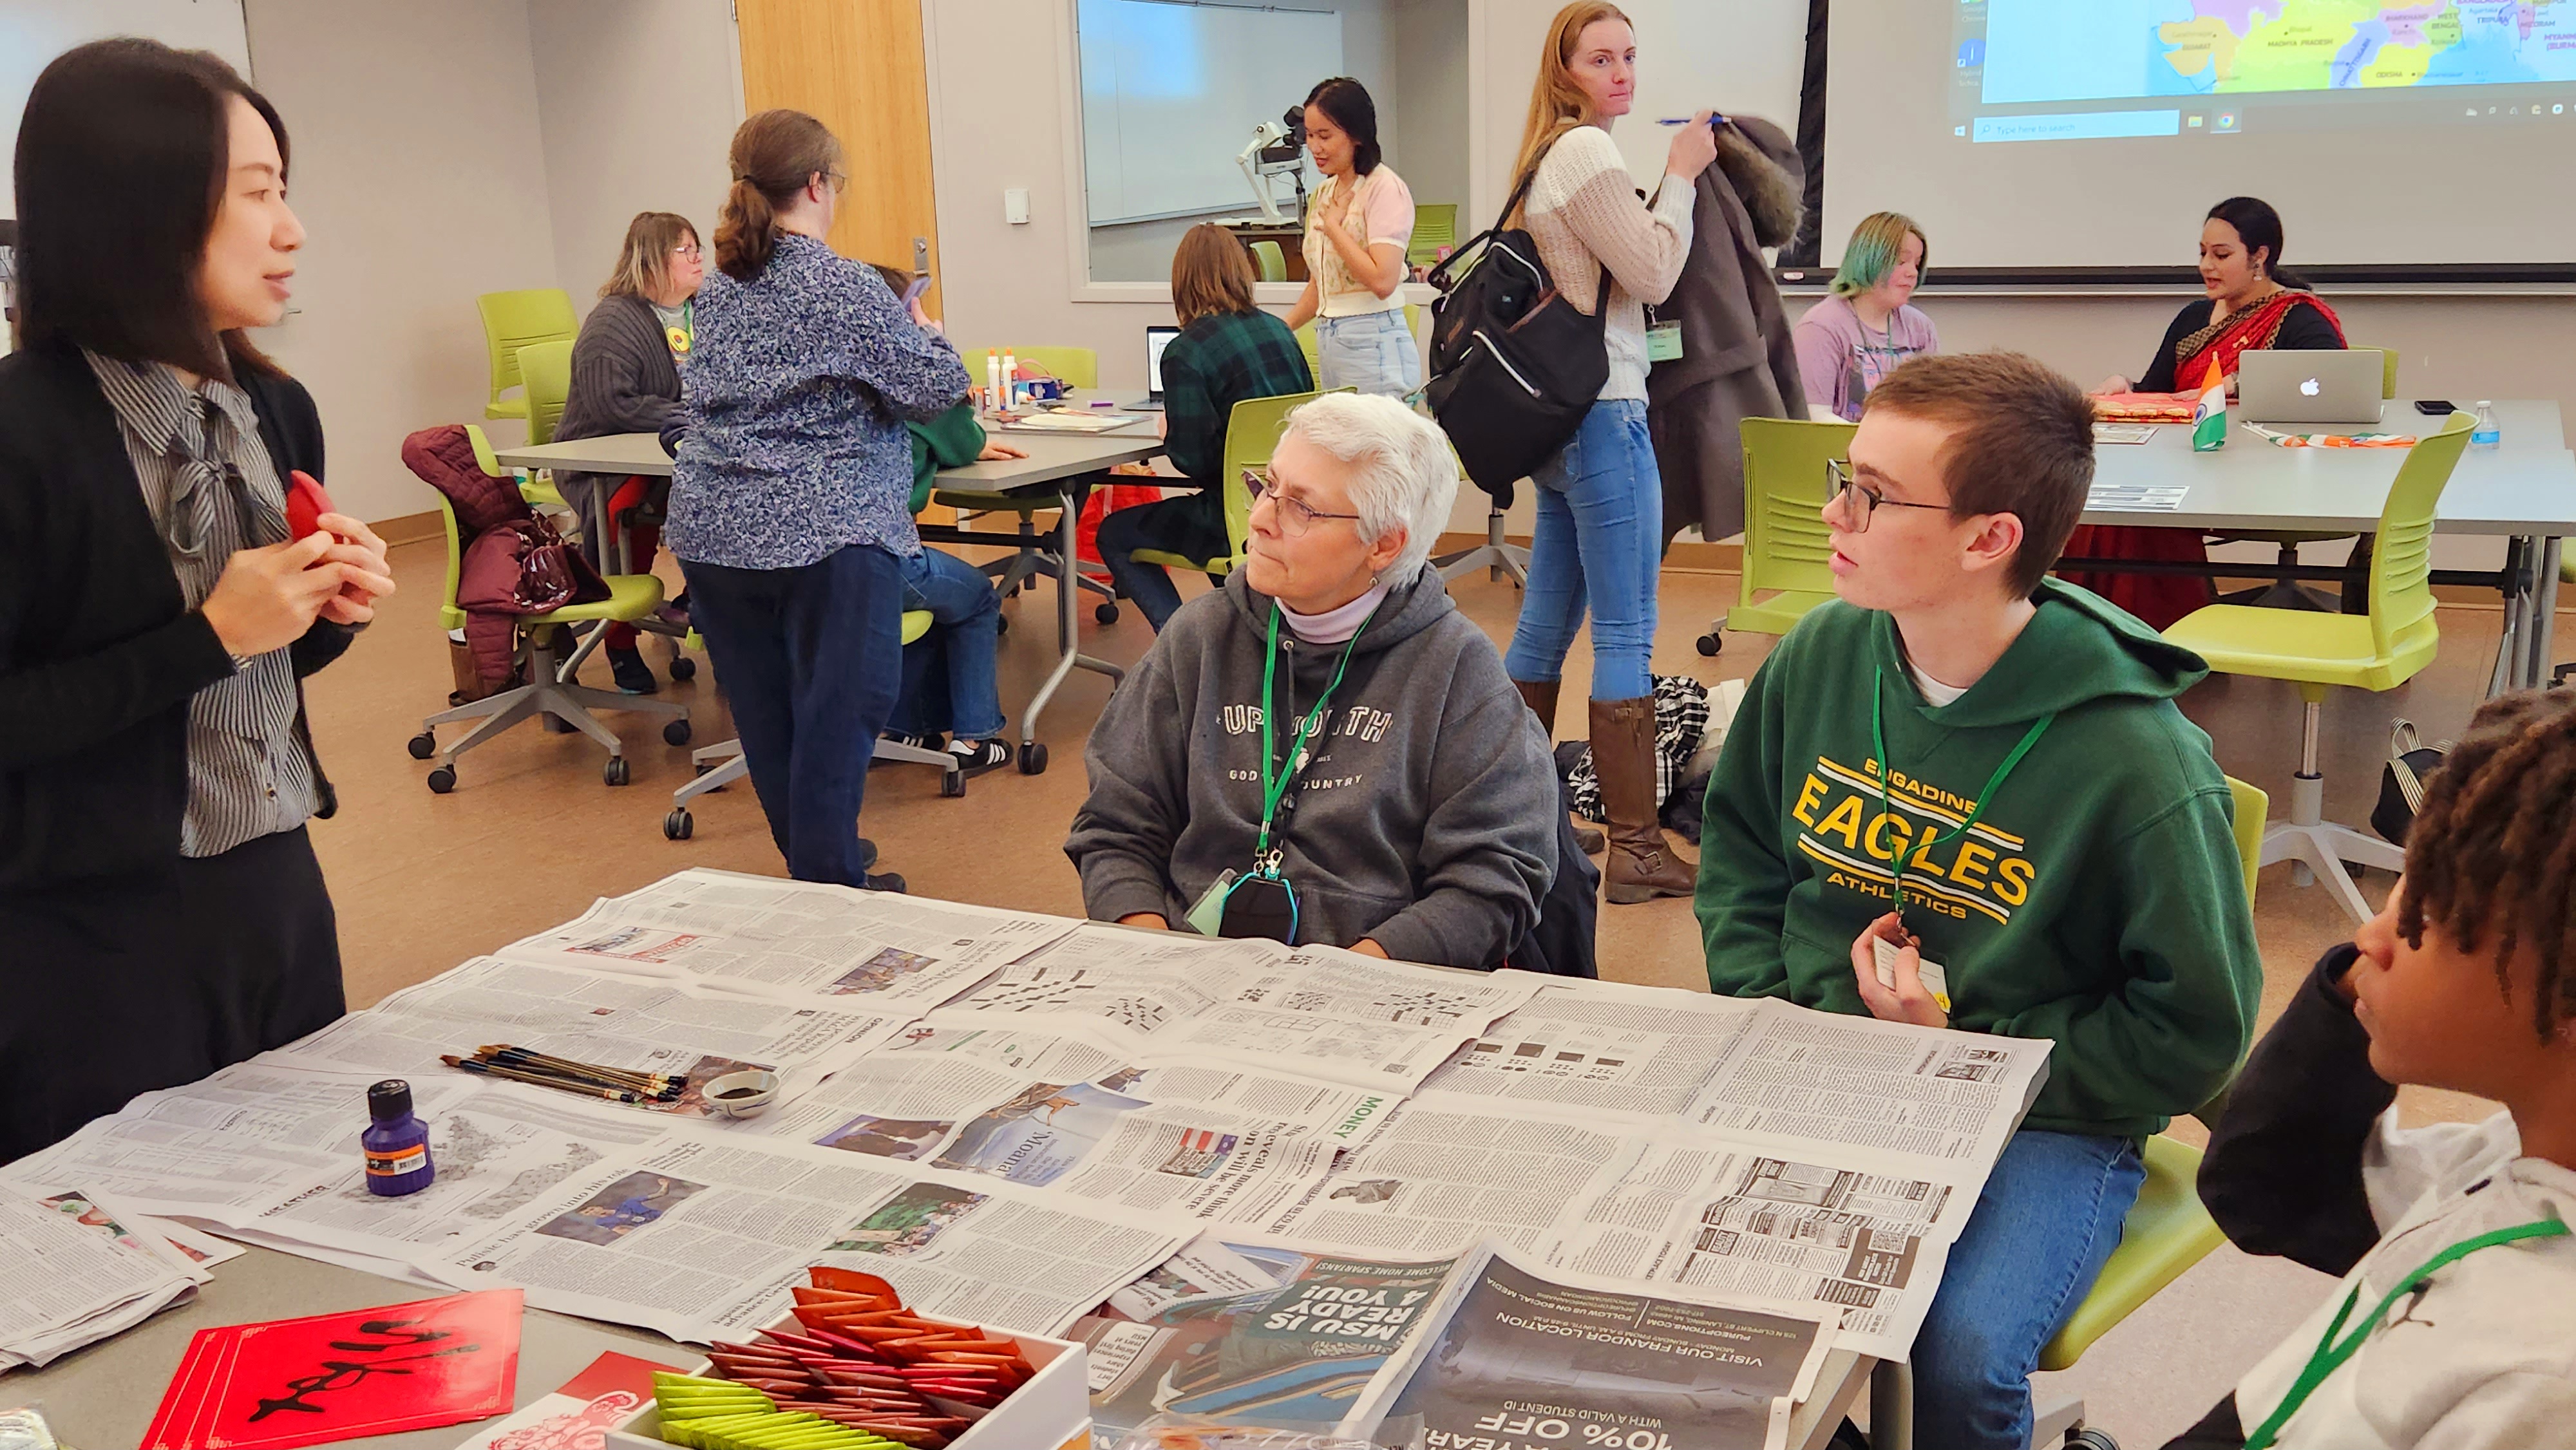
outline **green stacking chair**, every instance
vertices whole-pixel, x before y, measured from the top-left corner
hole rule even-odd
[[[1255,263],[1258,279],[1263,282],[1286,282],[1288,278],[1284,252],[1279,242],[1272,240],[1261,240],[1250,243],[1249,249]]]
[[[1032,578],[1055,573],[1054,535],[1037,532],[1035,515],[1055,512],[1058,504],[1052,489],[1000,505],[991,495],[956,495],[934,488],[930,501],[960,510],[960,518],[1005,512],[1017,516],[1016,551],[980,566],[996,580],[996,589],[1007,599]],[[1048,345],[1004,347],[979,345],[960,349],[970,379],[978,388],[986,382],[985,359],[987,352],[1010,354],[1017,361],[1040,367],[1074,390],[1097,388],[1097,352],[1092,348]],[[1114,591],[1105,583],[1077,570],[1079,586],[1102,596],[1103,602],[1095,607],[1095,618],[1105,626],[1119,617]]]
[[[1724,630],[1784,635],[1814,606],[1833,596],[1829,531],[1821,517],[1829,486],[1828,464],[1847,457],[1854,424],[1749,417],[1739,424],[1744,452],[1745,534],[1737,605],[1696,642],[1702,656],[1718,654]]]
[[[1238,401],[1229,414],[1223,466],[1223,483],[1229,552],[1221,557],[1197,561],[1166,550],[1138,550],[1133,556],[1137,562],[1200,572],[1220,581],[1242,562],[1252,500],[1242,480],[1243,470],[1265,467],[1275,450],[1291,410],[1322,394],[1312,392]]]
[[[575,673],[608,623],[636,624],[654,611],[664,598],[660,579],[646,575],[606,575],[610,599],[520,617],[515,621],[525,683],[424,718],[422,731],[406,743],[410,754],[419,761],[439,757],[426,782],[433,793],[446,794],[456,786],[455,758],[529,718],[549,715],[597,741],[610,752],[602,776],[610,786],[627,785],[630,771],[619,738],[590,714],[593,709],[625,710],[669,717],[662,731],[666,744],[687,745],[691,732],[688,706],[579,685]],[[467,618],[457,599],[463,550],[459,526],[449,499],[437,494],[447,547],[447,564],[439,619],[443,630],[463,629]],[[506,477],[480,427],[466,425],[478,464],[489,477]],[[581,643],[568,658],[557,658],[557,626],[585,626]],[[440,751],[435,726],[480,719],[481,724]]]
[[[1097,388],[1098,367],[1096,350],[1084,347],[1043,345],[1008,347],[997,346],[960,348],[972,384],[979,387],[985,384],[984,359],[987,352],[1010,353],[1018,362],[1037,366],[1075,390]]]
[[[1453,203],[1417,203],[1415,210],[1415,225],[1408,244],[1406,258],[1409,267],[1420,268],[1432,266],[1438,261],[1440,248],[1455,246],[1457,205]]]
[[[2298,684],[2304,704],[2301,754],[2286,822],[2272,824],[2263,843],[2261,862],[2294,861],[2293,883],[2304,887],[2320,877],[2357,923],[2374,915],[2345,870],[2346,861],[2397,872],[2403,865],[2403,851],[2385,840],[2321,819],[2323,785],[2318,752],[2323,700],[2334,685],[2382,692],[2403,683],[2433,659],[2439,635],[2430,580],[2430,537],[2439,500],[2467,444],[2472,415],[2454,414],[2409,451],[2385,500],[2369,570],[2367,615],[2352,616],[2215,604],[2195,611],[2164,631],[2166,638],[2198,653],[2218,672],[2284,680]]]
[[[521,347],[517,360],[523,387],[530,445],[550,444],[568,401],[573,344],[572,340],[552,340]]]
[[[486,337],[490,392],[485,410],[486,418],[525,417],[528,413],[525,396],[505,399],[502,393],[521,386],[517,352],[530,343],[574,340],[578,326],[570,299],[561,288],[545,288],[482,294],[476,302]]]

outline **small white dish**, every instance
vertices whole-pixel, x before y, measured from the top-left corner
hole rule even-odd
[[[751,1117],[767,1109],[776,1099],[780,1083],[778,1073],[763,1069],[752,1069],[723,1074],[707,1081],[701,1091],[702,1099],[721,1116],[738,1119]]]

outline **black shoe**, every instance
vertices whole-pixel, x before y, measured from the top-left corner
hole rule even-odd
[[[961,762],[961,775],[970,778],[992,771],[1010,763],[1013,757],[1011,746],[1000,740],[972,740],[958,737],[949,743],[947,750]]]
[[[906,894],[908,889],[905,878],[897,873],[865,873],[860,889],[897,894]]]
[[[648,695],[658,692],[659,682],[637,649],[609,647],[603,651],[608,658],[615,686],[622,693],[632,695]]]

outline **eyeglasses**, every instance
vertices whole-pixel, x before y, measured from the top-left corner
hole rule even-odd
[[[1866,533],[1873,513],[1879,506],[1948,511],[1947,503],[1916,503],[1886,498],[1881,492],[1857,481],[1846,460],[1828,459],[1827,464],[1830,497],[1838,498],[1847,515],[1852,521],[1852,533]]]
[[[693,243],[676,246],[672,249],[673,256],[694,260],[700,260],[703,254],[700,244]]]
[[[826,173],[826,177],[836,195],[845,191],[850,179],[848,173],[836,170]]]
[[[1261,471],[1244,469],[1241,477],[1255,507],[1266,497],[1274,504],[1281,534],[1290,538],[1304,537],[1316,521],[1331,519],[1356,521],[1361,517],[1354,513],[1331,513],[1315,509],[1302,501],[1279,492],[1275,484]]]

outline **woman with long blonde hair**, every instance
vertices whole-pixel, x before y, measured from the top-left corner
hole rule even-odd
[[[1695,871],[1669,848],[1659,824],[1654,701],[1649,671],[1662,534],[1661,480],[1648,434],[1644,305],[1670,296],[1691,248],[1696,180],[1717,154],[1707,112],[1677,130],[1654,201],[1645,206],[1608,128],[1634,104],[1637,47],[1628,18],[1613,5],[1587,0],[1559,11],[1542,50],[1515,173],[1515,209],[1561,294],[1586,316],[1603,310],[1610,378],[1571,442],[1534,473],[1537,513],[1527,589],[1506,663],[1516,686],[1552,733],[1564,658],[1588,610],[1594,654],[1589,735],[1611,830],[1605,873],[1609,900],[1623,904],[1693,893]]]

